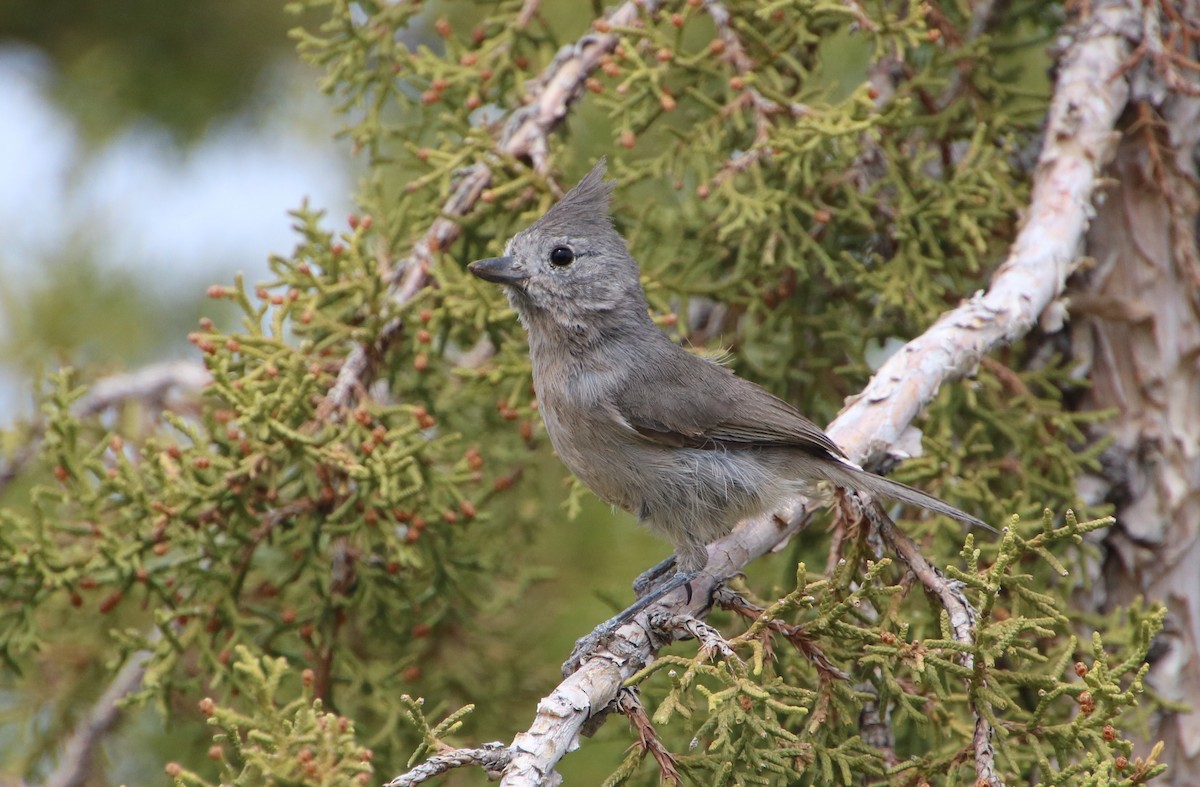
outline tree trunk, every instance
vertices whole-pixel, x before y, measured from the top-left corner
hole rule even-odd
[[[1073,347],[1093,383],[1082,405],[1087,408],[1114,408],[1118,415],[1098,427],[1099,434],[1114,440],[1104,459],[1102,495],[1116,504],[1118,524],[1109,538],[1104,569],[1105,605],[1127,604],[1138,595],[1167,604],[1169,615],[1160,643],[1152,651],[1151,686],[1163,696],[1200,709],[1200,256],[1197,252],[1197,216],[1200,209],[1195,156],[1200,135],[1200,100],[1176,94],[1155,110],[1146,102],[1132,104],[1127,131],[1108,174],[1114,180],[1087,236],[1087,251],[1096,261],[1071,291]],[[1172,765],[1166,779],[1175,785],[1194,784],[1200,771],[1200,715],[1190,712],[1161,714],[1153,719],[1148,742],[1161,739],[1167,744],[1161,760]]]

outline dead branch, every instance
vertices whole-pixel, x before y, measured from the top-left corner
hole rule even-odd
[[[634,689],[624,688],[619,693],[615,703],[616,709],[630,720],[630,723],[638,733],[639,745],[643,751],[650,753],[659,766],[661,782],[671,783],[678,786],[682,781],[673,755],[662,743],[653,727],[652,723]]]

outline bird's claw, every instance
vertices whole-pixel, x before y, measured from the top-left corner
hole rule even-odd
[[[562,666],[563,677],[568,677],[576,672],[584,662],[590,658],[610,641],[616,628],[611,621],[599,626],[590,633],[577,640],[571,654]]]
[[[664,578],[672,575],[676,566],[677,557],[673,554],[662,561],[643,572],[634,581],[632,586],[636,597],[640,598],[645,596],[653,590]]]

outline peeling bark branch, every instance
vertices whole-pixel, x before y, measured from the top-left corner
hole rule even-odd
[[[1079,267],[1081,243],[1094,212],[1091,202],[1102,166],[1111,158],[1116,140],[1115,125],[1129,98],[1128,82],[1115,77],[1131,51],[1125,32],[1136,32],[1139,11],[1133,2],[1109,2],[1099,7],[1063,57],[1026,219],[1006,261],[998,269],[987,292],[974,294],[967,302],[943,315],[936,323],[885,362],[861,393],[852,398],[828,431],[831,437],[859,462],[888,451],[922,408],[932,400],[943,383],[971,373],[989,351],[1023,337],[1046,308],[1063,293],[1066,279]]]
[[[1027,217],[1009,256],[993,277],[991,287],[947,314],[890,359],[832,424],[828,433],[858,462],[889,449],[943,384],[971,372],[987,353],[1026,334],[1041,314],[1062,293],[1066,279],[1079,266],[1079,249],[1093,212],[1091,203],[1101,168],[1112,155],[1115,125],[1128,100],[1129,88],[1119,71],[1132,50],[1127,36],[1136,34],[1140,11],[1138,2],[1099,3],[1065,54],[1057,82]],[[597,653],[539,703],[533,725],[514,739],[512,760],[502,785],[560,784],[555,765],[574,745],[586,719],[609,706],[622,682],[650,660],[659,645],[651,635],[650,616],[666,612],[704,616],[703,605],[716,585],[735,576],[747,563],[773,549],[787,530],[774,515],[761,515],[744,521],[731,535],[709,546],[710,565],[695,581],[690,604],[681,591],[648,608],[635,621],[619,629],[608,648]],[[977,723],[975,738],[977,776],[987,784],[997,784],[987,728]],[[970,624],[970,615],[950,613],[956,630]],[[801,502],[793,517],[803,516],[805,504]],[[942,601],[956,607],[953,597]]]

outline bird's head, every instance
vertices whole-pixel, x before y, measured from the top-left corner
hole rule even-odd
[[[503,285],[513,306],[531,332],[546,317],[554,324],[578,328],[603,325],[614,315],[639,312],[644,316],[647,309],[637,266],[627,249],[624,240],[613,226],[609,206],[612,184],[604,180],[606,168],[603,157],[593,170],[531,226],[515,235],[507,244],[503,256],[470,263],[469,270],[481,279]]]

